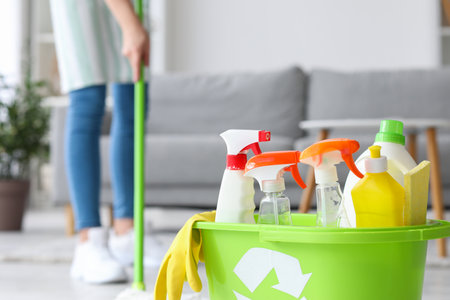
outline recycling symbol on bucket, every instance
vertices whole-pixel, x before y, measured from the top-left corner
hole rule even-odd
[[[235,267],[234,272],[249,290],[252,294],[274,268],[279,281],[279,283],[271,287],[290,295],[298,299],[313,273],[303,274],[299,260],[296,258],[280,252],[263,248],[251,248],[245,253]],[[251,300],[251,299],[233,290],[237,300]],[[299,300],[307,300],[304,296]]]

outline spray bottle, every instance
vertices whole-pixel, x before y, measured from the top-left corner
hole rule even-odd
[[[290,171],[298,185],[305,189],[306,186],[300,176],[297,164],[299,163],[300,155],[300,151],[280,151],[276,152],[268,152],[254,156],[248,162],[245,169],[245,175],[256,179],[265,195],[260,204],[259,213],[258,224],[292,225],[292,221],[290,211],[290,200],[284,195],[285,185],[283,175],[285,171]]]
[[[301,162],[314,167],[315,179],[317,185],[316,189],[317,211],[317,225],[325,227],[339,227],[340,216],[344,210],[341,207],[342,200],[343,196],[338,181],[336,165],[343,161],[347,164],[348,168],[357,176],[362,178],[363,176],[356,167],[351,155],[359,149],[359,144],[357,141],[348,139],[328,139],[313,144],[302,152],[300,158]]]
[[[222,181],[219,193],[215,222],[238,223],[255,223],[253,214],[255,209],[254,198],[254,183],[252,179],[244,176],[244,171],[247,160],[247,153],[250,149],[256,154],[260,154],[261,152],[258,142],[263,142],[270,141],[270,131],[246,130],[228,130],[219,135],[225,140],[227,148],[227,165],[223,175]]]

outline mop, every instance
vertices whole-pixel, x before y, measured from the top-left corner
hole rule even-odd
[[[135,237],[134,252],[134,277],[132,287],[124,291],[117,296],[115,300],[136,300],[153,299],[153,294],[145,293],[144,272],[144,266],[143,262],[144,254],[143,252],[144,248],[144,180],[144,133],[145,111],[145,97],[144,68],[141,63],[140,76],[139,81],[135,83],[134,90],[134,169],[134,233]],[[135,9],[141,23],[143,19],[143,9],[142,0],[137,0],[135,3]]]

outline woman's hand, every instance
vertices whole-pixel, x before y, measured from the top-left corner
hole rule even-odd
[[[133,80],[134,82],[138,81],[140,77],[141,63],[145,63],[145,66],[149,66],[150,42],[149,35],[145,29],[142,25],[138,24],[138,26],[134,26],[129,28],[125,28],[122,32],[123,35],[122,40],[122,54],[127,57],[129,61],[132,68],[133,74]]]
[[[140,22],[138,17],[134,11],[134,8],[130,0],[104,0],[118,22],[122,31],[122,54],[128,58],[133,72],[133,81],[135,82],[139,80],[140,76],[140,66],[142,62],[147,66],[149,65],[150,43],[149,35]]]

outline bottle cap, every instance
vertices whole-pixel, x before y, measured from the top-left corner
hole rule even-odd
[[[399,121],[395,120],[383,120],[380,125],[380,129],[376,136],[375,141],[376,142],[388,142],[395,143],[403,145],[405,145],[405,137],[403,134],[403,123]]]
[[[366,172],[369,173],[379,173],[386,172],[387,170],[387,158],[384,156],[380,156],[381,146],[375,145],[370,147],[369,148],[370,154],[370,158],[365,159],[365,164]]]
[[[275,180],[266,180],[262,181],[262,185],[261,190],[264,192],[281,192],[285,190],[285,182],[283,177],[281,177]]]
[[[338,180],[337,171],[336,166],[332,165],[326,168],[316,168],[314,174],[315,174],[315,178],[316,184],[325,184],[335,182],[339,181]]]

